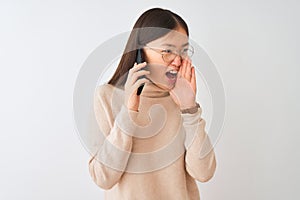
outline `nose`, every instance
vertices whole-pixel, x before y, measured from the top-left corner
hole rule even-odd
[[[171,65],[178,67],[181,65],[181,59],[182,61],[181,56],[177,55],[172,62]]]

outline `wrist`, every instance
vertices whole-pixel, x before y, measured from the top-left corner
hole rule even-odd
[[[200,107],[199,103],[195,102],[196,103],[192,106],[183,108],[180,108],[182,114],[187,113],[188,113],[192,114],[197,112]]]
[[[180,106],[180,110],[189,109],[194,107],[197,106],[197,102],[192,102],[194,103],[181,104]]]

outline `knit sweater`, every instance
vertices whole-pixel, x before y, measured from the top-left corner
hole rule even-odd
[[[188,113],[181,113],[180,109],[170,96],[169,92],[158,87],[152,83],[146,83],[140,97],[139,107],[138,111],[128,110],[124,103],[124,90],[106,83],[97,87],[95,92],[94,105],[94,111],[97,123],[101,132],[105,136],[103,141],[94,141],[95,148],[99,150],[89,159],[89,172],[93,180],[100,188],[104,189],[105,200],[199,200],[201,196],[195,181],[205,182],[211,179],[215,173],[216,165],[216,161],[214,151],[208,136],[205,131],[205,120],[200,117],[202,112],[201,105],[196,113],[192,114]]]

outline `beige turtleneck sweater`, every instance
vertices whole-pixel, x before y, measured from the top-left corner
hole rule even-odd
[[[200,194],[195,180],[202,182],[206,182],[212,178],[215,172],[216,166],[216,161],[214,151],[208,136],[205,131],[205,122],[201,117],[202,110],[200,107],[197,113],[191,114],[188,113],[182,114],[179,108],[172,99],[168,92],[158,87],[152,83],[146,83],[140,97],[139,112],[128,110],[124,103],[124,90],[113,86],[109,84],[104,84],[97,87],[94,100],[94,107],[95,115],[99,128],[103,135],[103,140],[98,139],[94,142],[94,146],[97,150],[89,162],[89,172],[94,182],[100,187],[105,190],[105,199],[112,200],[200,200]]]

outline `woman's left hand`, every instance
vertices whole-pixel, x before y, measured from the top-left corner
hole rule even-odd
[[[190,108],[195,106],[196,104],[195,100],[196,94],[196,79],[195,70],[194,66],[192,66],[191,60],[187,58],[188,59],[183,59],[178,73],[176,83],[173,89],[170,91],[170,95],[178,106],[182,109]]]

